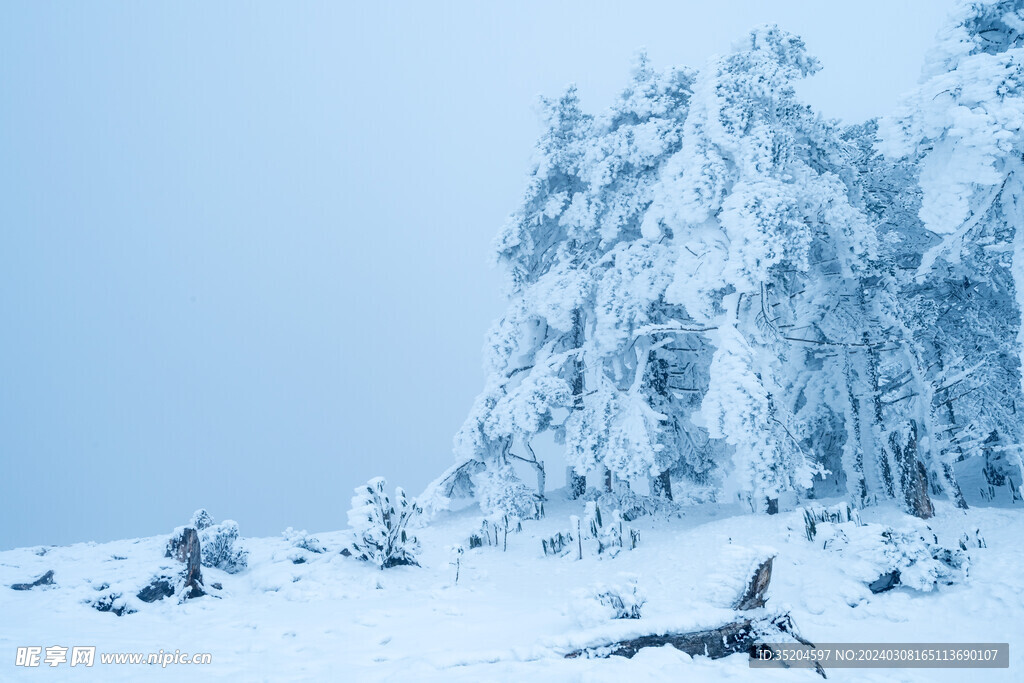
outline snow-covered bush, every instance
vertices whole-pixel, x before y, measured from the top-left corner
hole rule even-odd
[[[639,542],[639,532],[623,525],[623,517],[619,510],[613,510],[610,515],[605,516],[596,502],[588,502],[585,508],[586,532],[590,538],[596,541],[596,551],[599,556],[606,552],[613,557],[624,548],[633,550]]]
[[[508,515],[520,519],[539,519],[543,517],[543,504],[534,491],[518,478],[514,470],[510,465],[482,471],[473,477],[481,510],[492,516]]]
[[[470,549],[486,546],[501,546],[503,550],[507,550],[508,537],[509,533],[518,533],[522,531],[522,524],[516,517],[505,514],[491,519],[483,519],[480,532],[470,535],[468,544]]]
[[[934,589],[939,585],[951,585],[967,578],[969,557],[963,550],[941,547],[933,535],[930,541],[921,529],[907,528],[898,530],[878,524],[866,524],[858,526],[854,521],[836,524],[824,522],[817,525],[817,538],[824,549],[841,553],[844,558],[844,571],[862,581],[872,585],[872,590],[876,592],[900,585],[926,592]],[[878,584],[880,578],[888,579]]]
[[[959,545],[962,551],[966,551],[968,547],[985,548],[987,547],[987,543],[981,534],[980,529],[976,529],[974,538],[972,539],[966,531],[959,540]]]
[[[828,508],[817,506],[810,506],[803,508],[803,514],[805,526],[805,533],[809,541],[813,540],[817,531],[817,523],[826,522],[835,524],[849,522],[853,522],[855,526],[860,526],[862,522],[858,511],[847,503],[841,503]]]
[[[196,528],[200,545],[200,556],[202,566],[216,568],[234,574],[246,569],[248,560],[248,552],[238,545],[239,529],[237,522],[229,519],[216,525],[212,516],[204,509],[195,510],[188,525],[176,528],[168,542],[165,556],[170,557],[175,554],[177,541],[186,527]]]
[[[187,526],[190,526],[199,531],[205,530],[209,527],[214,525],[214,518],[208,513],[206,509],[198,509],[193,514]]]
[[[420,547],[418,540],[408,533],[410,523],[421,511],[414,501],[410,501],[401,487],[395,488],[395,500],[393,504],[384,490],[387,481],[382,477],[377,477],[356,488],[348,515],[349,524],[355,532],[356,538],[351,547],[354,557],[370,562],[382,569],[402,565],[420,566],[416,560]]]
[[[247,568],[248,556],[248,551],[238,547],[239,529],[237,522],[230,520],[226,520],[218,524],[211,525],[199,531],[202,566],[217,568],[232,574],[240,572]]]
[[[570,610],[580,625],[584,627],[595,626],[613,619],[640,619],[642,608],[647,598],[639,588],[634,577],[624,583],[617,585],[598,584],[587,590],[577,592]]]
[[[636,548],[640,539],[639,531],[625,525],[621,513],[614,509],[610,514],[604,513],[595,501],[588,501],[585,505],[584,520],[575,515],[570,516],[570,525],[569,529],[542,540],[542,547],[545,555],[562,556],[574,553],[577,559],[582,559],[584,552],[592,552],[599,556],[606,555],[614,558],[622,549],[632,550]]]
[[[679,512],[679,506],[672,501],[662,497],[641,495],[629,489],[606,492],[588,491],[584,499],[595,501],[600,508],[607,510],[618,510],[623,520],[627,522],[646,516],[653,516],[661,518],[666,518]]]
[[[554,535],[546,539],[542,539],[542,546],[544,555],[563,555],[574,540],[571,532],[563,533],[557,531]]]
[[[296,530],[289,526],[282,534],[284,539],[293,547],[318,554],[325,552],[325,548],[316,537],[310,536],[306,530]]]

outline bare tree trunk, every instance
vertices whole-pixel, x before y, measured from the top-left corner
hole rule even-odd
[[[656,496],[669,500],[673,500],[670,473],[667,468],[652,480],[652,493]]]
[[[568,466],[566,470],[566,487],[569,498],[573,500],[577,499],[585,493],[586,489],[586,477],[578,474],[573,466]]]
[[[864,343],[868,346],[867,359],[868,384],[873,400],[873,407],[872,416],[874,429],[872,431],[877,435],[885,426],[878,370],[879,362],[877,350],[870,344],[869,335],[865,332],[863,336]],[[884,443],[876,442],[875,454],[885,492],[890,498],[895,496],[895,483],[887,452]]]
[[[906,510],[910,513],[922,519],[928,519],[934,516],[934,509],[928,493],[927,471],[917,456],[918,435],[916,422],[911,420],[907,429],[891,432],[889,445],[897,464],[901,491]]]
[[[847,440],[852,442],[852,462],[846,463],[848,487],[847,494],[855,497],[860,507],[864,507],[867,501],[868,491],[864,470],[864,455],[860,409],[860,403],[854,387],[854,377],[850,351],[847,347],[844,351],[844,374],[846,381],[846,391],[850,412],[845,420],[850,424],[846,424]]]

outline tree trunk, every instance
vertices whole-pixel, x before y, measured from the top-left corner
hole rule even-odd
[[[169,541],[165,555],[185,564],[185,569],[182,575],[184,587],[187,591],[185,598],[204,596],[203,584],[201,572],[201,551],[199,538],[196,529],[191,527],[185,527],[180,534]]]
[[[574,500],[580,498],[586,491],[586,477],[578,474],[573,466],[568,466],[566,470],[566,487],[569,499]]]
[[[868,383],[873,401],[872,419],[873,433],[875,437],[875,453],[882,484],[887,496],[892,497],[896,496],[894,479],[887,452],[879,436],[885,425],[878,370],[879,362],[877,352],[874,346],[870,344],[868,335],[865,331],[862,341],[868,346],[867,355],[867,363]]]
[[[844,352],[844,366],[843,371],[846,381],[846,393],[850,411],[845,420],[846,424],[847,439],[853,446],[847,450],[852,454],[851,462],[844,462],[847,474],[848,495],[854,495],[860,507],[864,507],[867,501],[868,491],[864,470],[864,458],[863,439],[860,410],[860,403],[854,387],[854,373],[848,347]]]
[[[657,477],[653,479],[652,486],[652,493],[656,496],[672,501],[673,499],[670,474],[668,468],[660,473]]]
[[[928,491],[928,481],[926,469],[917,456],[917,424],[911,420],[906,430],[895,431],[890,434],[889,445],[897,465],[901,491],[906,511],[922,519],[928,519],[934,516],[934,509]]]

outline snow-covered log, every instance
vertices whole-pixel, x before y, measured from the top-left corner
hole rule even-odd
[[[698,631],[652,634],[615,642],[599,644],[569,652],[565,658],[622,656],[630,659],[643,648],[669,645],[692,656],[705,656],[712,659],[716,659],[743,652],[753,654],[766,643],[785,641],[796,641],[813,647],[812,643],[804,639],[798,634],[788,612],[765,617],[743,616],[721,626]],[[759,563],[733,608],[743,611],[763,608],[766,602],[766,592],[771,580],[774,555]],[[824,672],[819,665],[817,672],[825,677]]]

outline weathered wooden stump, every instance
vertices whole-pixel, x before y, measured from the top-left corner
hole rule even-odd
[[[166,557],[171,557],[186,565],[182,576],[184,588],[187,592],[184,597],[191,598],[205,595],[201,572],[201,550],[199,537],[195,527],[185,527],[178,535],[171,538],[167,546]]]
[[[746,588],[733,608],[739,610],[749,610],[763,607],[767,600],[765,594],[771,580],[774,556],[768,558],[758,565],[754,574],[748,582]]]

